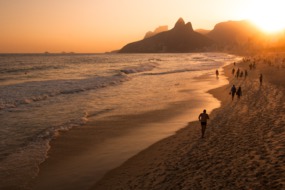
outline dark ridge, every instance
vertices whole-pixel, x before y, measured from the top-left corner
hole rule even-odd
[[[172,29],[168,31],[162,32],[153,36],[136,42],[130,43],[123,47],[118,53],[163,53],[192,52],[196,52],[205,50],[205,48],[211,46],[214,42],[214,41],[205,36],[194,31],[190,22],[185,24],[184,20],[180,17]]]

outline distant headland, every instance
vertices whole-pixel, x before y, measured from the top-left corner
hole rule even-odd
[[[250,52],[254,52],[262,50],[285,50],[285,34],[283,33],[272,35],[266,34],[249,22],[245,20],[239,21],[229,21],[216,24],[213,30],[207,30],[201,29],[193,30],[191,22],[186,22],[180,17],[173,28],[169,30],[167,26],[160,26],[153,32],[147,32],[144,39],[134,42],[129,43],[116,52],[121,53],[179,53],[194,52],[217,51],[241,53]]]

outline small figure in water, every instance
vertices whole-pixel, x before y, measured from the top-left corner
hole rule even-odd
[[[216,70],[216,78],[220,77],[219,76],[219,72],[220,71]]]
[[[203,113],[200,114],[198,118],[201,123],[201,126],[202,138],[204,138],[204,136],[207,124],[207,120],[210,119],[208,113],[207,115],[206,110],[203,110]]]
[[[239,100],[241,95],[242,97],[242,91],[240,85],[236,93],[238,98]]]
[[[232,100],[233,100],[236,93],[236,88],[234,84],[231,89],[230,93],[232,96]]]

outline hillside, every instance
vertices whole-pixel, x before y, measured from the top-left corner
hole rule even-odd
[[[277,34],[266,34],[251,23],[245,20],[239,21],[227,21],[216,24],[213,30],[198,29],[194,31],[190,22],[185,24],[184,20],[181,17],[176,23],[174,27],[170,30],[165,27],[159,27],[153,32],[148,32],[145,37],[145,38],[139,41],[130,43],[126,45],[117,52],[122,53],[179,53],[190,52],[213,51],[219,51],[239,53],[252,53],[265,50],[284,51],[285,49],[285,32],[281,32]]]
[[[205,36],[201,34],[194,31],[190,22],[185,24],[184,19],[180,18],[172,29],[168,31],[162,32],[158,34],[148,38],[135,42],[128,44],[122,48],[119,52],[120,53],[162,53],[170,52],[168,53],[187,52],[194,52],[201,51],[215,43],[212,40]]]

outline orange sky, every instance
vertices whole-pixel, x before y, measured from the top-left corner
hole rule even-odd
[[[157,27],[163,25],[167,25],[170,30],[181,16],[186,22],[190,21],[195,29],[199,28],[212,29],[216,23],[229,20],[255,19],[256,23],[263,13],[261,9],[258,13],[255,6],[258,2],[264,6],[263,9],[268,8],[267,1],[272,5],[277,5],[271,9],[277,9],[279,1],[233,0],[137,0],[0,0],[0,53],[30,53],[34,52],[39,53],[47,51],[52,52],[104,52],[119,49],[127,43],[142,39],[147,31],[153,30]],[[274,11],[270,10],[275,13],[282,10]],[[283,14],[279,16],[285,18]],[[268,23],[272,23],[269,19]]]

